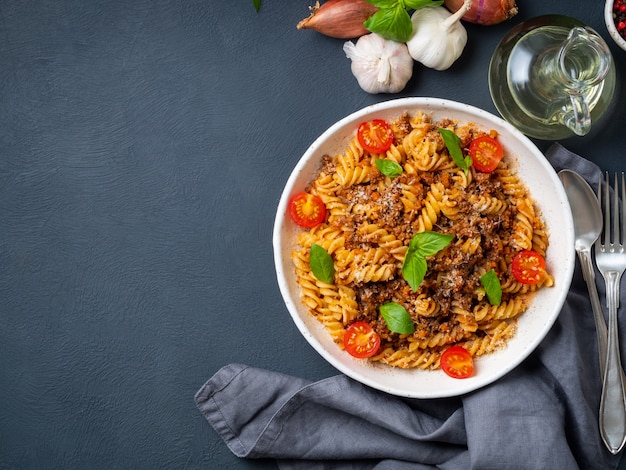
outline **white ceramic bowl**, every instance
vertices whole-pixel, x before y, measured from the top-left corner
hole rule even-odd
[[[613,8],[614,0],[606,0],[604,14],[606,26],[609,33],[612,38],[615,42],[621,49],[626,50],[626,40],[621,36],[616,27],[613,16]]]
[[[448,100],[432,98],[404,98],[384,102],[367,107],[348,116],[331,126],[308,148],[290,175],[280,199],[274,224],[273,243],[276,273],[281,292],[291,317],[306,340],[331,364],[341,372],[364,384],[394,395],[418,398],[448,397],[467,393],[493,382],[520,364],[539,344],[555,322],[569,290],[575,261],[573,220],[566,194],[555,171],[532,142],[515,128],[498,117],[477,108]],[[476,359],[474,376],[466,379],[452,379],[441,371],[428,371],[396,368],[355,359],[336,345],[321,323],[302,306],[291,255],[295,237],[301,229],[293,223],[287,213],[288,198],[296,192],[303,191],[319,169],[322,155],[342,152],[353,136],[359,123],[373,118],[394,119],[406,111],[413,114],[419,110],[429,113],[436,120],[447,117],[464,122],[474,122],[486,130],[495,129],[507,155],[519,160],[518,173],[529,189],[540,209],[549,232],[550,242],[546,262],[555,279],[555,287],[541,289],[530,307],[519,319],[517,335],[503,349]]]

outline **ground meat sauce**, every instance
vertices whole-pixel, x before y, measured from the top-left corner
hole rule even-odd
[[[459,202],[460,210],[467,215],[456,221],[440,216],[434,231],[462,238],[482,236],[482,247],[472,255],[449,247],[429,259],[427,273],[422,285],[431,292],[433,299],[439,304],[440,310],[437,318],[429,318],[415,315],[416,335],[425,337],[443,328],[451,335],[450,341],[461,339],[462,331],[454,332],[442,318],[449,316],[453,300],[465,309],[471,309],[472,294],[480,285],[480,276],[485,270],[476,270],[487,265],[495,265],[501,255],[499,241],[502,234],[513,230],[513,208],[509,207],[501,214],[490,216],[474,211],[470,202],[466,199]],[[448,189],[452,183],[449,172],[420,172],[418,176],[404,173],[398,177],[385,193],[381,194],[375,180],[385,177],[378,172],[367,185],[359,185],[346,188],[338,194],[353,207],[367,203],[371,220],[383,225],[407,246],[415,231],[415,225],[407,218],[401,199],[401,185],[406,184],[418,189],[418,200],[423,201],[428,188],[435,183],[441,183]],[[360,305],[362,313],[359,319],[375,324],[375,329],[382,339],[392,342],[398,334],[390,332],[378,311],[379,306],[393,298],[400,297],[405,299],[404,307],[411,311],[410,303],[416,296],[402,278],[389,281],[363,284],[357,291],[357,301]],[[470,194],[504,198],[499,182],[493,173],[474,172]],[[346,248],[370,248],[368,241],[358,236],[356,226],[367,222],[365,214],[351,210],[352,217],[344,221],[345,225],[353,227],[346,241]],[[467,147],[475,134],[463,128],[458,134],[462,148]],[[323,171],[332,171],[330,157],[325,157]],[[443,120],[441,126],[451,125],[451,121]],[[394,295],[400,290],[403,296]]]
[[[448,247],[429,259],[427,274],[422,285],[432,293],[432,298],[439,304],[440,310],[437,318],[414,316],[417,335],[425,337],[438,332],[441,328],[449,329],[450,341],[459,341],[462,337],[462,330],[452,331],[447,322],[441,320],[449,315],[453,299],[466,310],[471,308],[472,294],[480,285],[480,276],[484,271],[477,271],[477,267],[487,265],[496,265],[501,253],[499,240],[503,232],[511,232],[513,228],[513,209],[509,208],[497,216],[488,216],[472,211],[471,204],[466,200],[462,200],[460,209],[468,215],[455,222],[440,216],[437,226],[433,229],[440,233],[453,234],[457,237],[468,238],[481,235],[483,240],[482,247],[473,255]],[[364,284],[357,290],[357,302],[361,305],[362,315],[359,319],[375,324],[375,329],[382,339],[392,341],[400,335],[389,332],[378,312],[379,306],[393,298],[400,297],[406,299],[404,307],[411,311],[410,303],[416,296],[403,279],[395,279],[390,281]],[[407,245],[414,234],[414,228],[411,223],[406,223],[400,198],[401,192],[391,191],[385,198],[391,200],[380,211],[386,225],[393,229],[393,233]],[[481,195],[489,194],[502,196],[498,181],[489,174],[476,173],[472,191]],[[365,247],[367,243],[357,237],[353,230],[350,244]],[[434,180],[431,173],[420,182],[429,186]],[[402,175],[399,180],[403,179],[410,184],[413,177]],[[377,199],[368,194],[370,204]],[[395,295],[402,289],[402,296]]]

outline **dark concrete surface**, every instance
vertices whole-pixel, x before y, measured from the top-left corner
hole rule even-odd
[[[36,469],[277,468],[273,461],[242,461],[233,456],[193,405],[194,392],[219,368],[231,362],[241,362],[315,380],[337,373],[301,337],[284,307],[274,275],[271,234],[278,198],[291,170],[311,142],[337,120],[368,104],[404,96],[437,96],[465,102],[496,113],[488,92],[487,73],[491,53],[504,34],[518,22],[544,13],[568,14],[586,22],[610,40],[603,23],[603,2],[519,0],[520,14],[509,22],[489,27],[467,25],[469,43],[460,60],[444,73],[417,66],[407,89],[397,95],[368,95],[358,87],[342,49],[343,41],[296,29],[295,24],[308,14],[309,1],[264,0],[258,15],[249,1],[1,0],[0,5],[0,378],[0,469]],[[573,138],[562,143],[608,170],[624,169],[624,102],[621,98],[611,119],[590,138]],[[621,77],[625,76],[626,53],[612,46]],[[550,142],[536,142],[544,150]]]

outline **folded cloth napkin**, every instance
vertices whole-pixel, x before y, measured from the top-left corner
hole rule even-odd
[[[570,292],[556,323],[540,346],[518,367],[493,384],[457,398],[421,400],[396,397],[367,387],[343,375],[339,375],[313,383],[299,378],[238,364],[230,364],[218,371],[196,394],[195,401],[201,412],[235,455],[247,458],[275,458],[280,469],[482,469],[609,469],[618,467],[619,459],[605,448],[598,431],[598,413],[601,389],[594,321],[585,284],[578,264]],[[545,154],[557,171],[566,168],[575,169],[596,188],[601,172],[596,165],[555,144]],[[600,296],[604,299],[604,282],[597,281]]]

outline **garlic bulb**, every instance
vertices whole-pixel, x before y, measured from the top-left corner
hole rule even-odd
[[[471,0],[465,0],[463,7],[453,14],[444,7],[440,6],[419,9],[414,12],[411,18],[413,29],[413,34],[406,44],[412,58],[426,66],[438,70],[444,70],[450,67],[455,60],[460,56],[467,42],[467,33],[460,21],[471,5]]]
[[[388,40],[374,33],[370,33],[359,38],[355,45],[349,41],[344,44],[343,49],[347,57],[352,61],[351,70],[363,90],[371,94],[384,93],[397,93],[403,89],[412,76],[414,62],[410,55],[406,44]]]

